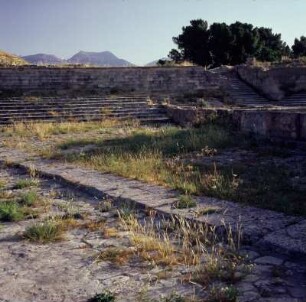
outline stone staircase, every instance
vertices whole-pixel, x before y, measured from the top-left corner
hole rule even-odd
[[[143,124],[160,124],[169,123],[170,121],[166,114],[165,109],[158,105],[150,105],[145,97],[141,96],[137,97],[121,97],[113,98],[93,97],[71,98],[20,98],[4,99],[0,100],[0,124],[10,124],[18,122],[55,122],[78,121],[98,121],[111,118],[118,119],[137,119]]]
[[[282,100],[278,101],[272,101],[258,94],[254,89],[239,78],[234,70],[229,70],[218,68],[210,72],[219,74],[220,78],[224,83],[231,100],[234,104],[234,105],[246,107],[255,107],[259,108],[263,107],[267,108],[271,107],[280,109],[286,107],[295,108],[306,108],[306,92],[302,93],[298,93],[291,96],[287,97]]]

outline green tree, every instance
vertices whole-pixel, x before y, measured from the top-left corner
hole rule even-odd
[[[230,61],[231,65],[234,65],[244,63],[248,57],[254,57],[258,48],[259,38],[257,32],[253,28],[252,24],[237,22],[230,25],[229,27],[232,37],[230,48],[231,59]]]
[[[209,66],[212,62],[208,44],[209,40],[209,35],[208,24],[206,21],[200,20],[194,20],[190,21],[190,26],[182,27],[182,33],[178,37],[174,37],[173,40],[178,47],[181,52],[181,58],[203,66]]]
[[[231,61],[230,46],[232,42],[233,37],[229,27],[224,23],[214,23],[210,26],[210,30],[209,47],[213,66],[228,65]]]
[[[294,57],[306,56],[306,38],[305,36],[301,36],[300,39],[298,39],[296,38],[292,47],[292,50]]]
[[[190,25],[182,28],[182,33],[178,36],[173,38],[174,43],[178,46],[178,50],[171,50],[169,57],[175,61],[182,60],[188,60],[196,64],[208,67],[215,67],[224,64],[236,65],[246,62],[248,57],[254,57],[260,60],[267,61],[275,61],[280,60],[282,55],[288,55],[290,51],[289,47],[281,39],[281,35],[273,33],[271,29],[262,27],[258,28],[254,28],[252,24],[237,22],[230,25],[223,23],[213,23],[209,28],[207,22],[200,19],[190,21]]]
[[[178,50],[174,49],[173,49],[169,52],[168,57],[171,59],[176,62],[179,62],[183,60],[182,55]]]
[[[286,43],[281,40],[281,34],[273,34],[272,29],[268,28],[261,27],[256,29],[260,37],[260,46],[255,56],[258,59],[262,61],[279,61],[283,55],[288,55],[290,54],[290,50],[286,44]]]

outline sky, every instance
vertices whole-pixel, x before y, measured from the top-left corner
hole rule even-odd
[[[69,58],[80,50],[87,51],[111,51],[117,56],[138,65],[142,65],[152,61],[166,56],[175,45],[172,41],[172,37],[179,35],[183,26],[187,26],[191,20],[201,18],[210,24],[214,22],[224,22],[228,24],[238,21],[250,23],[256,26],[262,26],[272,28],[274,33],[281,33],[283,38],[291,47],[295,37],[306,36],[306,0],[0,0],[0,49],[19,55],[27,55],[39,53],[53,54],[62,58]]]

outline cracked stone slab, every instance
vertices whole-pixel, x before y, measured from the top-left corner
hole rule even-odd
[[[283,263],[283,259],[278,258],[276,257],[268,256],[265,256],[258,258],[254,261],[256,264],[271,265],[279,266],[280,265]]]
[[[306,248],[306,220],[303,220],[298,223],[291,225],[286,228],[273,232],[267,235],[258,242],[258,245],[264,246],[268,248],[272,248],[279,251],[285,251],[289,254],[305,254]]]

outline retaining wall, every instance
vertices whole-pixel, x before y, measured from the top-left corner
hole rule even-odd
[[[269,69],[265,70],[258,67],[243,65],[235,67],[241,79],[245,81],[259,92],[268,98],[272,100],[280,100],[289,95],[300,92],[306,91],[306,67],[276,67]]]
[[[195,126],[218,118],[225,124],[230,123],[243,132],[252,133],[269,138],[278,138],[290,140],[297,140],[306,141],[306,113],[289,112],[279,111],[268,111],[252,109],[248,110],[242,109],[204,109],[192,107],[183,107],[168,105],[167,110],[168,116],[175,122],[183,126]]]
[[[117,68],[83,68],[77,67],[73,68],[45,67],[40,67],[26,66],[22,67],[0,68],[0,96],[37,95],[51,96],[56,95],[79,95],[124,94],[139,94],[156,95],[163,94],[165,95],[191,93],[198,93],[206,89],[218,89],[220,82],[219,76],[206,71],[201,67],[139,67]]]

